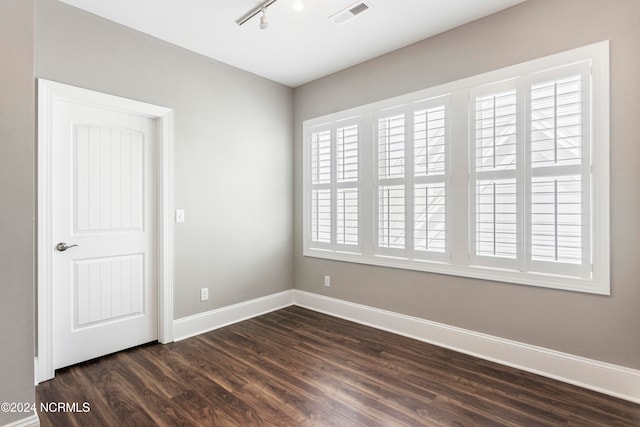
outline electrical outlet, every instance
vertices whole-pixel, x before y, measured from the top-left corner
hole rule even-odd
[[[327,275],[325,275],[324,278],[324,286],[326,287],[330,287],[331,285],[331,277]]]
[[[207,301],[209,298],[209,292],[208,288],[201,288],[200,293],[200,301]]]

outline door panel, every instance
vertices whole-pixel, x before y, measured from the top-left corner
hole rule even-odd
[[[74,262],[74,279],[73,300],[74,314],[73,325],[75,330],[133,316],[144,315],[143,305],[144,285],[143,269],[144,265],[143,253],[129,256],[79,260]]]
[[[96,125],[75,125],[74,131],[77,136],[74,142],[74,168],[76,172],[75,201],[75,222],[76,232],[91,232],[123,230],[143,230],[143,201],[144,169],[143,134],[136,131],[102,128]]]
[[[75,246],[63,251],[53,249],[53,361],[55,369],[155,340],[157,336],[156,220],[155,151],[156,147],[155,120],[145,116],[115,111],[110,109],[57,100],[54,106],[52,153],[53,162],[52,203],[53,241]]]

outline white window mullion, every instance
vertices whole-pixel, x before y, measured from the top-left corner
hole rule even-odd
[[[360,128],[361,134],[361,140],[366,142],[360,144],[359,159],[359,171],[360,175],[359,186],[359,232],[362,254],[366,257],[373,257],[375,252],[375,245],[377,229],[375,223],[377,178],[375,165],[377,164],[375,147],[378,146],[373,143],[376,133],[374,129],[376,123],[373,114],[367,114],[361,118],[363,124]]]
[[[470,251],[473,240],[469,238],[475,234],[474,222],[469,219],[473,206],[470,202],[472,196],[470,192],[475,186],[475,182],[471,182],[472,178],[469,172],[470,164],[470,144],[458,142],[467,142],[474,126],[470,127],[469,109],[470,95],[468,90],[461,90],[451,94],[451,122],[456,121],[449,126],[451,135],[450,141],[456,141],[456,149],[450,149],[449,164],[450,169],[446,208],[447,212],[447,242],[451,250],[450,258],[453,264],[467,266],[470,261]]]
[[[414,177],[414,129],[413,108],[409,107],[405,110],[404,120],[405,119],[404,129],[405,139],[405,220],[405,257],[412,259],[414,256]]]
[[[594,226],[593,218],[594,206],[592,202],[592,198],[594,181],[593,176],[593,153],[594,149],[592,121],[593,114],[592,105],[595,105],[592,91],[593,73],[591,62],[583,64],[581,72],[583,82],[582,93],[582,136],[583,140],[582,153],[582,169],[581,174],[583,178],[582,183],[582,201],[584,208],[582,211],[583,237],[582,245],[583,249],[582,267],[582,277],[587,278],[591,278],[593,274],[593,253],[594,249],[592,245],[593,239],[592,233]],[[604,145],[603,141],[598,141],[598,144]],[[608,183],[608,174],[606,180]]]
[[[582,174],[583,178],[582,183],[582,202],[584,207],[582,211],[582,221],[583,225],[582,246],[583,250],[582,255],[582,277],[589,278],[593,275],[593,265],[592,258],[594,249],[591,243],[593,240],[592,234],[593,214],[594,206],[591,199],[593,181],[591,171],[591,164],[584,164],[582,170],[583,168]]]
[[[610,149],[609,145],[610,131],[610,81],[609,58],[609,45],[607,41],[593,46],[598,46],[591,55],[591,68],[592,84],[590,88],[591,103],[592,107],[590,120],[591,142],[590,152],[591,156],[590,173],[592,186],[590,200],[592,230],[590,231],[591,245],[592,280],[596,283],[606,283],[608,292],[610,272],[610,238],[609,234],[610,214],[610,202],[609,198],[610,180]]]
[[[330,180],[331,202],[331,244],[336,245],[337,221],[337,188],[336,184],[337,178],[337,161],[336,132],[333,128],[330,133],[331,159],[331,176]]]
[[[530,185],[531,177],[529,140],[527,136],[530,134],[530,121],[531,113],[527,107],[530,103],[530,93],[528,89],[530,85],[528,77],[523,77],[517,81],[516,85],[517,97],[517,116],[518,120],[517,139],[518,151],[516,155],[517,163],[517,210],[519,213],[518,236],[518,270],[522,272],[528,271],[529,267],[529,252],[530,220]]]

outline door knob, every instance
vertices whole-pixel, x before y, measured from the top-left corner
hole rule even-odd
[[[66,244],[67,243],[61,242],[56,245],[56,249],[61,252],[73,247],[80,246],[75,244],[73,245],[68,245]]]

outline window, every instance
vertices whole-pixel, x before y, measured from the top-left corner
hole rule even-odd
[[[444,254],[448,249],[446,241],[446,185],[448,169],[447,163],[448,137],[447,127],[448,99],[439,99],[430,104],[420,106],[413,112],[413,151],[412,155],[413,163],[413,248],[415,257],[426,258],[430,255],[435,258],[435,254]]]
[[[382,249],[381,253],[394,254],[393,249],[404,250],[406,241],[406,223],[405,219],[406,209],[406,193],[405,164],[406,156],[405,113],[382,117],[378,119],[377,136],[378,143],[377,192],[378,215],[377,224],[377,248]]]
[[[359,127],[357,123],[321,127],[310,135],[310,153],[311,189],[310,240],[313,246],[319,248],[340,248],[357,247],[359,242]]]
[[[340,260],[594,293],[609,294],[608,42],[603,42],[526,63],[304,122],[304,255]]]
[[[410,104],[401,108],[382,112],[378,115],[376,128],[377,174],[376,178],[377,206],[377,239],[374,252],[384,255],[440,260],[445,258],[448,250],[446,236],[446,189],[449,170],[447,160],[448,145],[447,118],[449,107],[449,96],[441,96],[428,100]]]
[[[518,157],[521,144],[519,135],[522,125],[518,123],[519,109],[515,80],[509,82],[486,86],[471,93],[471,126],[472,130],[471,147],[472,163],[470,177],[470,189],[473,195],[472,240],[472,260],[473,264],[507,268],[516,268],[520,253],[519,221],[522,215],[522,208],[518,200],[518,172],[520,168]]]
[[[358,245],[358,237],[359,233],[358,222],[358,125],[354,125],[338,127],[336,130],[336,139],[337,175],[336,179],[337,203],[337,222],[336,240],[337,244],[352,245]]]
[[[330,130],[315,132],[311,137],[312,189],[312,202],[313,206],[312,211],[312,242],[331,244],[332,213],[331,194],[331,145]]]
[[[589,67],[585,62],[533,75],[531,80],[528,121],[531,125],[527,135],[529,139],[529,161],[527,165],[530,177],[528,196],[530,214],[528,219],[529,257],[532,269],[576,276],[589,277],[591,262],[591,245],[589,239],[591,179],[590,121],[591,115]]]

